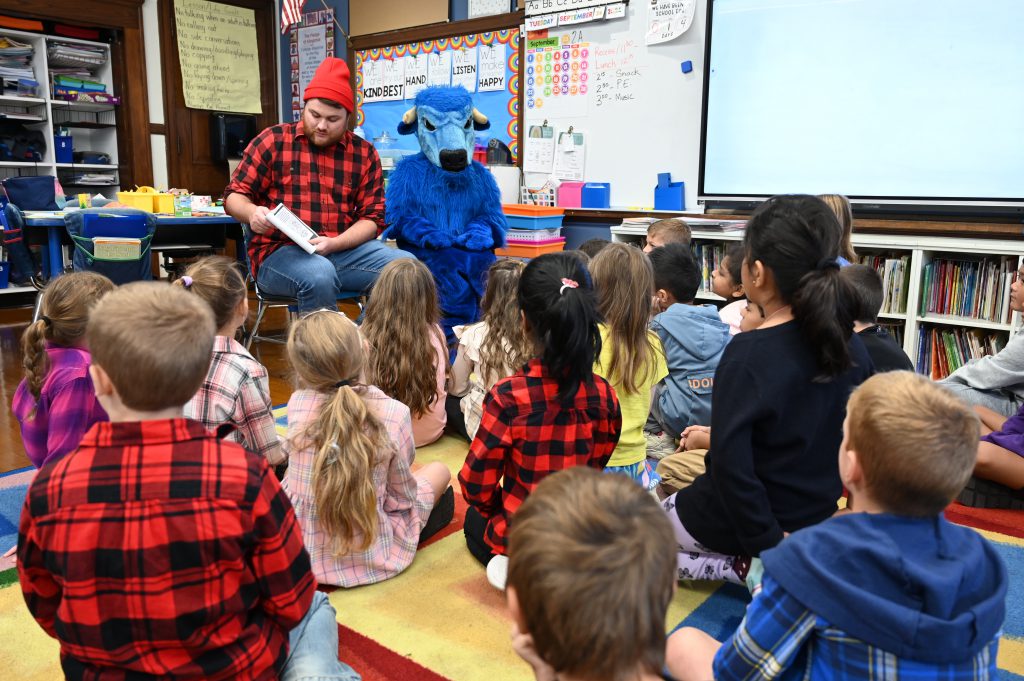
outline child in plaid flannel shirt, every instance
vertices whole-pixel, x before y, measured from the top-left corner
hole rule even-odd
[[[1005,614],[1007,572],[996,550],[974,530],[950,524],[941,514],[969,479],[976,456],[979,426],[971,410],[927,379],[908,371],[881,373],[867,380],[850,398],[838,458],[841,479],[852,496],[849,511],[795,533],[761,555],[762,581],[737,631],[723,645],[697,629],[684,628],[670,636],[668,667],[679,679],[892,679],[961,681],[995,678],[998,641]]]
[[[209,371],[199,391],[185,406],[184,416],[200,422],[208,429],[242,445],[245,449],[266,459],[273,467],[285,461],[276,429],[270,396],[268,371],[233,337],[248,315],[248,293],[245,280],[234,261],[221,255],[202,259],[191,265],[175,283],[205,301],[213,312],[217,329]]]
[[[76,453],[40,470],[29,489],[19,527],[18,572],[26,604],[41,627],[60,642],[62,668],[68,679],[170,678],[219,680],[322,679],[358,681],[359,675],[338,660],[338,628],[334,609],[316,586],[292,507],[265,460],[213,435],[200,424],[182,417],[182,407],[200,386],[209,366],[215,328],[210,308],[178,288],[155,282],[136,282],[105,295],[91,314],[86,338],[93,351],[90,372],[97,395],[111,419],[87,431]]]

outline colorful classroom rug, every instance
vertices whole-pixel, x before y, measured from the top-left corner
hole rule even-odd
[[[456,520],[422,548],[413,564],[401,575],[384,583],[347,590],[327,590],[338,613],[341,656],[369,681],[481,681],[533,679],[528,667],[515,656],[509,644],[510,623],[502,594],[488,585],[483,570],[467,552],[460,528],[466,505],[457,494]],[[994,543],[1009,567],[1010,581],[1006,619],[998,660],[1004,679],[1024,681],[1024,561],[1024,512],[984,511],[954,505],[946,513],[953,521],[975,527]],[[13,568],[0,572],[0,665],[4,677],[28,681],[48,681],[61,677],[57,644],[36,625],[24,606]],[[742,619],[748,598],[743,588],[715,583],[683,583],[672,601],[666,623],[667,632],[681,626],[696,626],[723,640]],[[4,550],[16,541],[16,527],[21,504],[32,470],[0,476],[0,546]],[[444,461],[455,474],[461,466],[468,445],[447,435],[439,442],[417,451],[418,462]],[[276,416],[283,416],[283,408],[274,411]]]

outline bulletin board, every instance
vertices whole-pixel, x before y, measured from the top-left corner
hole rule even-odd
[[[417,91],[429,83],[462,84],[470,91],[475,107],[488,117],[491,125],[488,130],[478,133],[478,138],[499,139],[509,147],[514,158],[518,158],[519,72],[519,29],[514,28],[470,35],[417,42],[396,46],[354,51],[356,82],[356,124],[362,127],[366,140],[372,140],[385,131],[395,139],[394,148],[416,152],[419,146],[415,135],[398,135],[397,127],[404,113],[411,107]],[[484,49],[504,49],[504,68],[501,74],[496,73],[497,64],[486,59]],[[429,78],[423,69],[429,62]],[[376,101],[363,101],[372,97]],[[388,101],[379,101],[382,96]]]
[[[540,33],[528,33],[524,51],[524,127],[527,131],[547,121],[557,135],[571,127],[586,140],[584,181],[611,183],[611,208],[651,210],[659,173],[671,173],[673,182],[684,181],[686,209],[697,208],[703,86],[704,33],[706,0],[698,0],[694,18],[683,34],[649,45],[651,28],[656,19],[656,3],[631,1],[624,16],[587,23],[553,27]],[[547,76],[559,76],[563,82],[557,95]],[[534,186],[539,178],[527,176],[528,185]],[[691,71],[682,68],[687,61]],[[751,115],[748,110],[737,115]]]
[[[291,87],[290,94],[292,121],[300,120],[303,103],[302,94],[316,69],[327,56],[335,56],[334,9],[326,9],[303,14],[300,24],[292,28],[289,39],[290,79]]]

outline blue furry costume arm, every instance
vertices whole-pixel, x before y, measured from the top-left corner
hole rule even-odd
[[[416,105],[407,112],[398,128],[399,134],[417,134],[421,152],[403,159],[390,176],[386,194],[386,238],[395,238],[400,247],[423,261],[435,276],[443,316],[442,324],[449,342],[453,341],[452,326],[477,321],[486,272],[494,260],[493,247],[504,246],[507,225],[501,206],[499,189],[491,173],[481,164],[471,160],[476,131],[489,128],[488,120],[474,108],[468,92],[463,87],[430,87],[417,94]]]

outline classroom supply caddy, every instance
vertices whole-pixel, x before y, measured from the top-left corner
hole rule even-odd
[[[122,191],[117,193],[118,201],[126,206],[154,213],[175,214],[174,196],[170,193],[160,192],[150,186],[142,186],[130,191]]]
[[[495,250],[496,255],[506,257],[532,258],[545,253],[563,251],[565,240],[561,235],[561,229],[564,212],[562,208],[521,204],[503,204],[502,208],[509,227],[506,235],[507,247]]]

